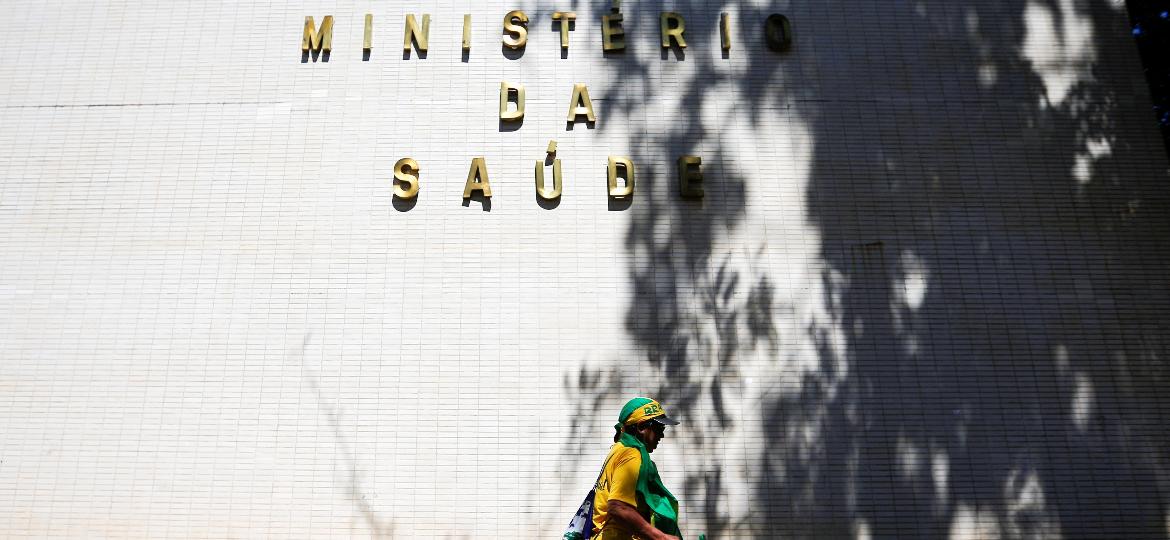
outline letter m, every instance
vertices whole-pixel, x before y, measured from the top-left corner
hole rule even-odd
[[[333,16],[327,14],[324,18],[319,29],[315,26],[313,16],[306,16],[304,26],[302,45],[302,52],[308,52],[311,50],[317,52],[330,52],[333,26]]]

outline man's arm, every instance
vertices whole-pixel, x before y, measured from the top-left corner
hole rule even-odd
[[[638,513],[636,508],[622,501],[610,499],[608,513],[612,518],[616,518],[622,522],[628,530],[647,540],[679,540],[678,537],[666,534],[653,527],[649,522]]]

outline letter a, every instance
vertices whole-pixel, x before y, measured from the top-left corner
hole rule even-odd
[[[567,118],[567,122],[574,123],[579,115],[585,115],[588,122],[595,122],[596,118],[594,114],[590,97],[586,85],[581,83],[574,85],[571,98],[571,102]]]
[[[463,194],[463,198],[467,199],[471,197],[473,192],[480,191],[485,198],[490,198],[492,195],[485,161],[483,157],[475,157],[472,161],[465,185]]]

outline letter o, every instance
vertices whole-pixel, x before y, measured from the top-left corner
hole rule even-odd
[[[767,46],[772,50],[778,52],[786,50],[791,46],[791,25],[789,20],[784,15],[778,14],[772,14],[765,20],[765,38]]]

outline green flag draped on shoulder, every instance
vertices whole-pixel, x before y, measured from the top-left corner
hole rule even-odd
[[[672,536],[683,537],[678,524],[679,508],[677,499],[664,485],[654,462],[650,459],[648,449],[638,437],[625,431],[625,427],[652,421],[663,427],[679,425],[678,421],[667,416],[665,410],[657,401],[644,397],[637,397],[628,401],[619,413],[618,423],[614,425],[616,431],[615,442],[626,448],[637,449],[640,455],[640,466],[634,492],[639,506],[649,509],[649,523],[656,529]],[[587,540],[592,536],[593,514],[597,482],[593,488],[578,509],[563,536],[564,540]],[[602,475],[606,472],[603,464]],[[657,432],[660,438],[663,432]]]
[[[618,422],[614,427],[620,434],[619,443],[628,448],[636,448],[640,452],[641,464],[635,495],[651,510],[651,524],[662,532],[681,537],[678,522],[678,502],[662,482],[656,466],[649,457],[649,453],[642,441],[631,434],[624,431],[623,426],[637,424],[649,420],[653,420],[664,425],[676,425],[680,422],[667,417],[663,407],[655,400],[644,397],[637,397],[628,401],[619,413]]]
[[[651,524],[656,528],[665,533],[682,537],[678,524],[678,504],[677,500],[664,485],[659,474],[656,466],[650,458],[645,446],[635,437],[628,433],[622,433],[619,443],[626,447],[638,449],[641,455],[641,467],[639,473],[636,490],[638,498],[645,503],[651,512]]]

